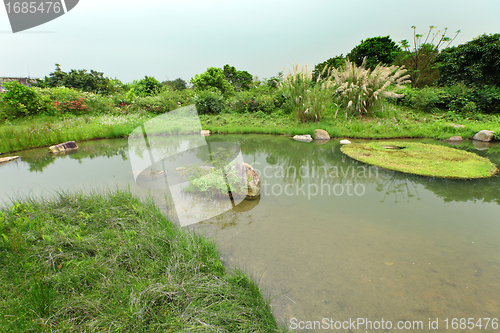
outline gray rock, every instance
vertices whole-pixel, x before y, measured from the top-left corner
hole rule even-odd
[[[293,138],[294,140],[299,141],[306,142],[310,142],[314,140],[312,138],[311,135],[295,135]]]
[[[260,195],[261,185],[261,181],[260,177],[254,169],[249,164],[242,162],[244,163],[238,163],[233,165],[228,171],[234,170],[236,171],[236,175],[240,178],[243,183],[247,185],[247,193],[233,193],[233,195],[246,195],[247,197],[254,198]]]
[[[485,130],[481,130],[481,131],[475,134],[473,138],[473,140],[487,142],[491,141],[494,137],[494,133],[493,131]]]
[[[320,129],[316,129],[314,132],[314,140],[329,140],[330,138],[330,136],[327,131]]]
[[[458,142],[463,140],[464,139],[460,136],[453,136],[449,138],[448,141],[451,142]]]

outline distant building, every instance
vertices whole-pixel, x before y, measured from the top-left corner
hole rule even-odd
[[[30,86],[36,81],[36,79],[30,78],[10,77],[0,77],[0,93],[3,93],[5,90],[4,86],[3,88],[3,83],[6,82],[10,82],[15,81],[19,82],[19,83],[29,87]]]

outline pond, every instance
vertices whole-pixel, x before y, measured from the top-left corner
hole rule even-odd
[[[316,321],[333,326],[333,321],[371,321],[373,326],[390,321],[394,329],[399,322],[408,325],[423,323],[423,331],[431,331],[429,324],[438,319],[439,331],[446,331],[446,318],[449,332],[454,318],[500,318],[500,177],[475,180],[449,180],[415,176],[370,167],[347,157],[340,150],[339,139],[322,144],[297,142],[282,136],[260,135],[211,135],[198,145],[199,139],[157,137],[137,146],[124,139],[81,142],[77,151],[61,156],[51,156],[46,148],[17,152],[21,159],[0,165],[0,204],[6,204],[19,196],[49,196],[59,191],[130,187],[133,193],[143,196],[151,193],[165,213],[185,228],[216,238],[227,267],[239,267],[257,280],[265,295],[273,297],[271,303],[277,321],[293,328],[304,328]],[[204,164],[209,153],[221,147],[231,152],[229,159],[249,163],[261,175],[261,196],[253,200],[208,199],[182,193],[182,179],[175,175],[175,168],[196,162]],[[466,140],[455,148],[474,152],[500,165],[500,145],[494,144],[487,149],[479,150]],[[449,143],[430,140],[417,141],[445,145]],[[356,327],[365,331],[377,331],[363,325]],[[491,325],[482,331],[493,331]]]

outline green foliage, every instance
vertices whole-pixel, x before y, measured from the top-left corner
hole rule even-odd
[[[311,121],[317,122],[321,120],[325,111],[331,103],[332,88],[333,84],[328,80],[322,80],[318,77],[316,81],[312,81],[312,74],[307,67],[303,67],[299,72],[298,65],[294,65],[293,70],[277,85],[284,95],[291,110],[297,114],[297,118],[302,122]]]
[[[322,79],[326,79],[329,74],[329,70],[333,68],[338,68],[344,66],[346,58],[341,54],[340,56],[337,56],[329,59],[321,63],[316,65],[312,73],[312,78],[315,82],[318,78]]]
[[[254,89],[250,91],[245,91],[237,93],[229,101],[229,106],[232,111],[240,113],[251,112],[251,113],[260,111],[264,113],[268,114],[274,111],[276,107],[276,103],[280,103],[275,100],[275,95],[267,93],[260,93]]]
[[[273,76],[265,81],[265,83],[268,87],[272,88],[276,88],[278,87],[278,83],[282,81],[283,79],[283,72],[281,71],[275,76]]]
[[[0,95],[0,109],[3,110],[4,117],[8,119],[14,119],[20,117],[31,116],[41,112],[45,112],[48,108],[49,104],[47,100],[40,97],[35,88],[26,86],[21,84],[16,81],[6,82],[4,84],[6,91]]]
[[[346,118],[348,112],[355,115],[368,114],[376,101],[384,97],[392,97],[397,98],[402,96],[391,91],[390,88],[402,88],[402,85],[409,83],[409,75],[405,75],[406,70],[397,66],[383,66],[379,64],[372,70],[363,66],[358,66],[347,59],[345,66],[339,69],[333,69],[331,77],[336,87],[334,99],[340,106],[346,109]]]
[[[401,50],[397,44],[388,36],[383,37],[379,36],[377,37],[367,38],[349,52],[346,57],[352,62],[354,62],[357,66],[361,66],[364,62],[364,66],[373,70],[378,64],[384,64],[391,65],[397,57]]]
[[[463,118],[475,118],[479,112],[488,113],[500,113],[500,88],[492,86],[476,87],[469,87],[463,84],[457,84],[449,87],[427,87],[419,89],[406,88],[398,91],[398,93],[404,94],[403,103],[404,104],[413,108],[433,112],[438,109],[447,110]]]
[[[438,81],[440,85],[449,86],[461,82],[469,86],[474,85],[480,86],[485,85],[492,85],[500,87],[500,34],[484,34],[464,44],[455,47],[451,47],[443,50],[437,59],[441,73],[441,76]]]
[[[225,103],[223,96],[219,90],[216,89],[212,90],[202,90],[197,92],[195,96],[194,101],[199,115],[200,114],[218,114],[224,109]]]
[[[162,85],[166,87],[170,90],[173,91],[177,91],[187,89],[187,82],[181,78],[178,78],[174,80],[168,80],[161,82]]]
[[[220,93],[226,97],[230,96],[234,94],[234,87],[226,78],[222,69],[214,67],[210,67],[204,72],[200,74],[196,74],[194,78],[191,79],[191,82],[194,86],[196,91],[199,92],[209,90],[217,89]]]
[[[92,70],[89,72],[86,70],[76,70],[72,69],[69,73],[62,71],[59,64],[56,64],[56,68],[54,72],[50,73],[49,77],[46,76],[43,81],[37,81],[40,87],[65,87],[78,89],[82,91],[104,94],[109,94],[114,92],[116,88],[116,81],[112,81],[108,78],[103,76],[103,73]]]
[[[434,87],[426,87],[419,89],[408,87],[406,87],[397,91],[397,92],[405,96],[402,99],[402,103],[412,108],[422,110],[428,112],[433,112],[437,109],[446,107],[446,103],[444,102],[446,94],[446,92],[442,89]]]
[[[145,78],[138,81],[134,81],[132,85],[133,89],[133,91],[137,96],[141,97],[154,96],[159,94],[161,90],[161,86],[162,87],[160,83],[157,79],[153,77],[145,76]]]
[[[246,71],[240,71],[236,70],[234,66],[229,66],[227,63],[223,68],[224,75],[229,83],[232,84],[237,92],[241,91],[250,90],[253,79],[252,75]]]
[[[402,40],[400,43],[403,48],[395,63],[406,67],[410,75],[413,87],[417,87],[432,86],[439,77],[439,70],[436,61],[439,52],[439,48],[442,43],[446,42],[450,45],[460,32],[459,29],[452,40],[446,36],[447,29],[446,27],[441,35],[439,30],[435,31],[436,26],[430,26],[428,31],[424,34],[416,34],[416,26],[412,26],[413,32],[413,46],[412,48],[407,40]],[[437,43],[434,42],[439,35]]]

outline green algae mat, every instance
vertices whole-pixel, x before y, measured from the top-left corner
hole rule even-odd
[[[440,178],[463,179],[485,178],[490,177],[498,171],[496,166],[488,159],[469,152],[453,148],[443,146],[413,142],[393,141],[375,141],[377,142],[356,143],[345,145],[340,148],[342,152],[352,158],[361,162],[392,170],[424,176],[436,177]]]

